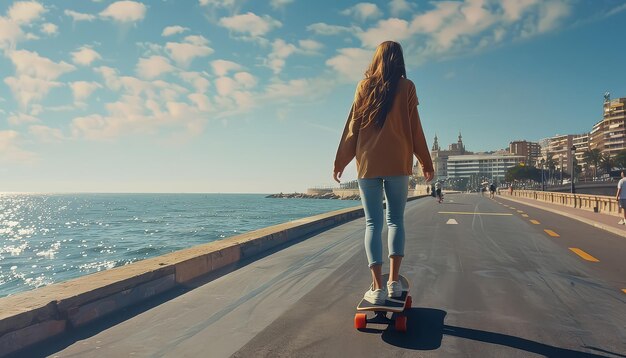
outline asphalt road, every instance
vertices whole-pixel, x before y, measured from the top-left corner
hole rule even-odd
[[[110,320],[74,336],[40,348],[29,354],[65,357],[141,356],[164,357],[402,357],[626,357],[626,290],[626,248],[626,239],[561,216],[501,199],[492,200],[477,194],[446,195],[446,202],[440,204],[429,198],[408,202],[406,216],[406,254],[401,271],[410,281],[414,307],[408,312],[408,332],[401,333],[382,325],[374,325],[362,331],[353,328],[354,308],[371,282],[363,247],[363,218],[343,225],[245,265],[231,268],[227,275],[198,282],[196,288]]]

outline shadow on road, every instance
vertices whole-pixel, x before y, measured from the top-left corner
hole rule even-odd
[[[407,333],[396,332],[391,326],[382,333],[382,340],[394,346],[415,350],[434,350],[440,347],[444,335],[452,336],[487,343],[504,346],[549,357],[606,357],[603,355],[599,355],[551,346],[546,344],[522,338],[494,332],[445,325],[444,320],[446,312],[438,309],[418,308],[412,308],[407,313]],[[588,347],[597,351],[614,354],[598,348]]]

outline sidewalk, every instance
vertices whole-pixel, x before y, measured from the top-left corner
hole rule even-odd
[[[621,217],[597,213],[581,209],[525,198],[513,197],[506,195],[500,195],[495,197],[523,204],[548,211],[574,219],[612,233],[626,238],[626,226],[617,224]]]

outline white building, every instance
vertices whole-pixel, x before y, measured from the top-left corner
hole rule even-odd
[[[453,178],[484,179],[492,181],[503,181],[506,173],[508,169],[517,165],[525,160],[525,156],[505,155],[495,155],[486,154],[482,155],[468,155],[450,156],[447,161],[448,177]]]

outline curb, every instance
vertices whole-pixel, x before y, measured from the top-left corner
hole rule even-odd
[[[560,215],[565,216],[592,226],[609,232],[622,237],[626,238],[626,230],[622,230],[611,227],[604,224],[601,224],[587,218],[555,209],[551,208],[547,208],[537,204],[530,203],[523,201],[511,198],[508,196],[500,196],[500,198],[522,204],[537,208],[542,210],[547,211]]]

